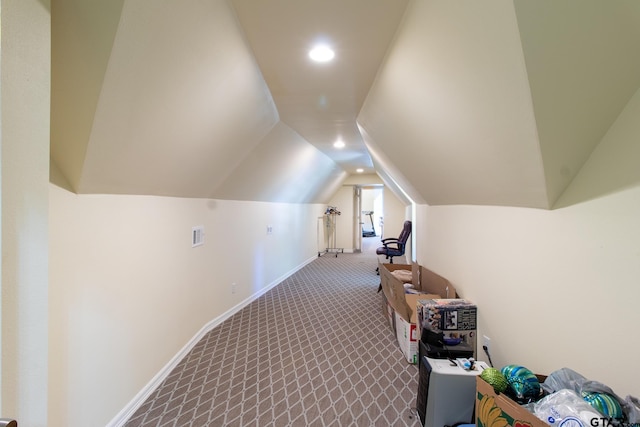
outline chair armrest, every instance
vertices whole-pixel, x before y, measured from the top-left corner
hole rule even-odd
[[[399,241],[398,238],[385,238],[380,241],[384,244],[389,243],[397,243]]]
[[[401,250],[404,246],[401,242],[396,239],[392,239],[394,240],[387,242],[383,242],[384,249],[385,248],[393,247],[391,248],[393,249]]]

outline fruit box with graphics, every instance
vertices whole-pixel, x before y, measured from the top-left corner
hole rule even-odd
[[[476,427],[550,427],[547,423],[537,417],[531,412],[523,407],[503,393],[496,393],[494,387],[478,376],[476,380],[477,389],[476,392]],[[539,379],[544,380],[545,376],[538,376]]]

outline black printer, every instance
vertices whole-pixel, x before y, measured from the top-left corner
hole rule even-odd
[[[464,341],[460,340],[447,339],[442,332],[437,333],[426,328],[422,328],[419,346],[419,361],[424,356],[436,359],[441,359],[472,358],[474,354],[474,350],[469,344]]]

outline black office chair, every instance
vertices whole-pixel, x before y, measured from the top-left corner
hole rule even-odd
[[[385,255],[387,260],[388,258],[393,265],[393,257],[398,256],[403,256],[405,252],[406,243],[411,233],[412,225],[410,220],[405,221],[401,232],[398,238],[390,238],[382,239],[381,241],[384,246],[376,249],[376,254],[381,255]],[[382,289],[382,284],[380,283],[378,290],[379,293]],[[379,276],[379,266],[376,270],[376,272]]]
[[[406,243],[411,233],[412,227],[412,222],[410,220],[405,221],[401,232],[398,238],[386,238],[381,240],[383,246],[376,249],[376,254],[381,255],[385,255],[387,260],[389,258],[391,265],[393,262],[393,257],[399,256],[403,256],[405,252]]]

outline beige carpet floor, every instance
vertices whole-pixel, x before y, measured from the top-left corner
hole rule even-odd
[[[362,254],[325,254],[312,262],[209,332],[191,351],[128,421],[125,427],[176,426],[239,426],[279,427],[290,426],[345,426],[416,427],[420,425],[415,413],[417,382],[417,367],[404,361],[391,330],[382,314],[381,295],[377,293],[379,278],[375,272],[377,261],[375,250],[380,238],[365,238]]]

